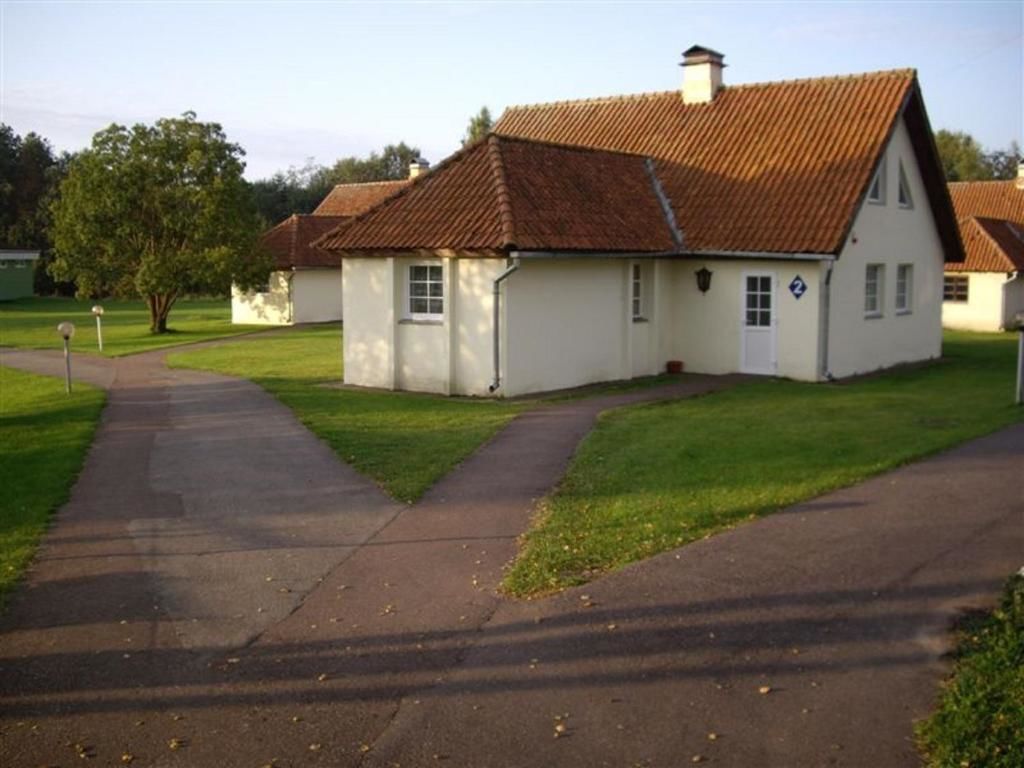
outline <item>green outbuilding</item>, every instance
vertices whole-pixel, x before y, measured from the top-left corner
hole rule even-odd
[[[39,251],[15,250],[6,250],[0,249],[0,300],[11,300],[33,295],[34,275],[35,262],[39,259]]]

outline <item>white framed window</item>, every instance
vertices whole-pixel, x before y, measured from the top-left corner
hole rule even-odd
[[[897,268],[897,273],[895,297],[895,309],[898,314],[908,314],[912,311],[913,293],[913,265],[909,264],[900,264]]]
[[[961,275],[949,274],[944,276],[944,280],[943,301],[965,303],[969,301],[969,279],[967,275]]]
[[[443,266],[439,264],[415,264],[408,267],[406,318],[413,320],[436,321],[443,319],[444,311],[444,293]]]
[[[867,198],[869,203],[884,205],[886,197],[886,156],[883,154],[875,173],[870,184]]]
[[[898,186],[898,204],[900,208],[909,209],[913,209],[913,201],[908,180],[901,160],[899,163]]]
[[[644,318],[642,297],[643,289],[642,272],[640,263],[633,263],[631,269],[631,312],[633,320],[641,320]]]
[[[878,264],[870,264],[866,266],[865,281],[865,294],[864,311],[866,317],[882,317],[882,312],[884,293],[884,265]]]

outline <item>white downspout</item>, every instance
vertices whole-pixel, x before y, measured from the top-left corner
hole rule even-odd
[[[493,369],[494,373],[492,382],[487,389],[493,394],[501,385],[500,364],[500,284],[519,268],[520,260],[517,255],[513,255],[509,266],[493,280]]]
[[[829,355],[830,314],[831,292],[831,281],[833,272],[834,262],[830,260],[826,262],[823,296],[823,308],[822,329],[823,339],[821,369],[821,374],[826,381],[833,381],[834,377],[830,369]]]
[[[287,324],[291,325],[294,321],[293,282],[295,275],[294,267],[286,276],[287,292]]]

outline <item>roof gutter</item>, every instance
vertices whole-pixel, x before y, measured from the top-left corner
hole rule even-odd
[[[782,252],[717,250],[715,251],[687,251],[679,255],[687,257],[705,259],[711,258],[734,259],[773,260],[790,261],[833,261],[837,258],[835,254],[806,252],[796,253]]]
[[[492,394],[501,386],[500,363],[500,287],[503,282],[520,267],[520,254],[516,251],[511,251],[510,256],[511,264],[493,280],[493,321],[492,325],[493,339],[492,343],[493,349],[493,379],[487,390]]]

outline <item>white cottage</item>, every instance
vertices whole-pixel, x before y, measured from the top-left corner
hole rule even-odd
[[[269,230],[262,237],[260,243],[273,257],[274,267],[265,285],[252,292],[241,291],[236,285],[232,289],[232,322],[236,324],[267,324],[276,325],[336,321],[342,319],[341,264],[338,256],[312,248],[312,242],[350,218],[369,209],[403,187],[408,180],[337,184],[312,213],[292,215]],[[425,165],[424,161],[413,165],[411,175],[418,174]]]
[[[686,51],[682,91],[510,108],[486,139],[462,150],[385,202],[339,226],[315,245],[342,257],[346,331],[343,339],[346,384],[453,394],[507,396],[656,374],[680,360],[688,371],[711,373],[743,372],[818,381],[940,356],[943,263],[964,258],[915,73],[909,70],[724,88],[721,54],[696,46]]]
[[[965,260],[945,264],[943,326],[953,329],[993,332],[1016,328],[1016,314],[1024,311],[1024,166],[1016,181],[953,182],[949,186],[965,251]]]

